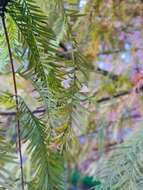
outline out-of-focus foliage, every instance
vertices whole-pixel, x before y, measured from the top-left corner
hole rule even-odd
[[[25,184],[25,188],[29,190],[64,190],[72,188],[69,180],[71,172],[76,169],[91,176],[75,182],[77,184],[85,184],[78,187],[84,189],[89,181],[94,178],[97,183],[93,183],[90,187],[102,189],[129,190],[142,190],[142,106],[143,62],[143,42],[142,38],[143,32],[142,26],[143,22],[143,1],[131,0],[45,0],[40,1],[36,0],[11,0],[6,9],[6,21],[16,72],[16,78],[18,90],[20,112],[16,118],[15,107],[13,92],[13,84],[7,46],[2,26],[0,23],[0,117],[1,121],[0,140],[0,182],[0,188],[14,190],[20,190],[20,177],[19,162],[16,158],[17,146],[15,146],[16,142],[16,129],[15,124],[18,116],[20,121]],[[129,135],[137,130],[133,136]],[[129,140],[125,140],[128,135]]]

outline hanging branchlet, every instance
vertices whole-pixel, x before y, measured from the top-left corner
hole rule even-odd
[[[18,93],[17,88],[16,77],[14,65],[10,43],[7,29],[5,19],[5,14],[4,14],[6,9],[7,3],[8,5],[9,0],[0,0],[0,15],[2,19],[2,23],[4,31],[5,36],[8,49],[10,62],[12,71],[13,80],[14,92],[16,107],[17,123],[17,128],[18,144],[19,156],[20,162],[21,178],[21,186],[22,190],[26,189],[24,187],[24,180],[23,163],[22,155],[21,144],[21,134],[20,125],[20,121],[18,115],[19,117],[19,110]]]

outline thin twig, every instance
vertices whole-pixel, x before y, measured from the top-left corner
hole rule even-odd
[[[23,163],[22,157],[21,142],[21,134],[20,125],[20,121],[18,115],[19,117],[19,105],[18,98],[17,87],[16,78],[14,65],[13,60],[12,53],[10,45],[9,38],[6,25],[5,21],[5,17],[3,14],[2,18],[2,22],[4,30],[6,40],[8,49],[10,62],[11,66],[13,79],[14,91],[15,99],[16,107],[16,111],[15,115],[17,115],[17,130],[18,142],[18,146],[20,161],[21,178],[21,180],[22,190],[24,190],[24,178]]]
[[[0,116],[16,116],[16,112],[15,111],[11,112],[6,112],[2,111],[4,112],[0,112]],[[40,110],[35,110],[31,113],[35,114],[39,114],[37,113],[41,114],[45,112],[47,110],[43,109],[38,109]]]
[[[97,56],[108,55],[117,54],[127,52],[133,52],[131,51],[135,52],[139,51],[143,51],[143,48],[136,48],[132,49],[134,48],[128,49],[123,48],[123,49],[109,50],[97,53]]]
[[[113,96],[104,97],[100,99],[97,100],[97,103],[101,103],[112,100],[112,99],[121,97],[127,95],[129,95],[131,93],[130,89],[129,91],[125,91],[121,92],[118,93],[113,95]]]
[[[115,94],[111,96],[103,97],[100,99],[99,99],[96,101],[98,104],[110,101],[114,99],[119,98],[123,96],[131,94],[132,91],[130,90],[126,90],[128,91],[123,91]],[[4,112],[0,112],[0,116],[15,116],[16,114],[16,112],[12,111],[14,112],[6,112],[2,111]],[[43,109],[37,109],[32,112],[34,114],[38,114],[42,113],[41,114],[45,112],[47,110]],[[82,100],[80,101],[86,101],[89,99],[87,98]],[[143,90],[142,88],[139,89],[140,91]],[[94,95],[91,96],[94,97]],[[137,91],[136,93],[138,93]]]

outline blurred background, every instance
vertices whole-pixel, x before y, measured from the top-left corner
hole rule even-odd
[[[78,92],[76,95],[80,100],[77,107],[76,100],[73,109],[71,125],[73,130],[73,134],[67,138],[72,138],[73,144],[69,148],[70,156],[66,155],[66,176],[69,190],[86,190],[102,184],[102,177],[97,175],[101,165],[106,160],[117,150],[119,146],[127,142],[141,129],[143,120],[143,101],[142,97],[143,83],[143,4],[142,0],[64,0],[62,9],[57,1],[49,0],[36,1],[43,11],[47,16],[49,25],[55,33],[58,46],[58,55],[70,61],[72,54],[77,48],[87,61],[82,73],[77,70],[76,75],[78,86]],[[10,17],[8,17],[8,27],[17,75],[18,94],[23,98],[32,111],[39,110],[36,114],[39,119],[43,113],[44,106],[39,99],[39,94],[35,89],[31,81],[18,74],[19,71],[25,71],[29,66],[29,64],[26,53],[22,56],[23,48],[21,44],[17,39],[19,34],[16,32],[16,27]],[[9,64],[8,52],[4,40],[2,27],[0,23],[0,92],[13,93],[13,85],[11,71]],[[15,142],[16,138],[15,119],[15,110],[13,107],[13,102],[9,101],[6,102],[0,97],[0,120],[1,124],[6,131],[6,136],[8,141]],[[69,73],[59,82],[65,92],[70,89],[73,82],[74,77],[71,71],[74,68],[70,66],[66,68]],[[56,148],[61,146],[60,140],[55,141],[51,146]],[[58,129],[57,133],[64,132],[64,127]],[[25,142],[23,139],[23,153],[25,150]],[[64,17],[62,12],[63,8],[67,17]],[[72,38],[76,42],[77,46],[73,45]],[[24,153],[26,163],[27,157],[27,153]],[[25,170],[28,176],[28,165]],[[67,35],[70,30],[72,37]]]

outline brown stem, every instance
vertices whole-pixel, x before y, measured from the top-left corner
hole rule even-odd
[[[21,180],[22,190],[24,190],[24,179],[23,164],[22,156],[21,143],[21,132],[20,127],[19,112],[19,106],[18,97],[17,88],[16,77],[14,65],[13,60],[12,53],[10,45],[9,38],[6,25],[5,20],[4,14],[2,17],[2,22],[4,30],[6,40],[8,49],[10,62],[12,71],[13,81],[14,91],[15,99],[16,107],[17,123],[17,128],[18,144],[18,148],[20,160],[20,164],[21,176]]]
[[[143,51],[143,48],[138,48],[130,49],[128,50],[123,48],[123,49],[109,50],[97,53],[97,56],[108,55],[121,53],[126,52],[133,52],[131,51],[136,52],[140,50]]]
[[[119,93],[114,94],[111,96],[102,97],[102,98],[97,100],[97,102],[98,104],[110,101],[114,99],[119,98],[126,95],[130,95],[131,94],[131,90],[126,90],[128,91],[117,92]],[[0,116],[15,116],[16,114],[16,112],[12,111],[14,112],[0,112]],[[43,109],[40,109],[38,110],[39,109],[35,110],[31,113],[36,114],[40,114],[41,112],[41,114],[45,112],[47,110]],[[89,99],[87,98],[83,100],[80,101],[86,101]],[[142,87],[138,90],[142,91],[143,90]],[[92,98],[94,96],[93,94]],[[136,93],[138,93],[137,91]]]
[[[6,112],[2,111],[4,112],[0,112],[0,116],[16,116],[16,112],[15,111],[11,112]],[[40,109],[38,110],[39,109],[35,110],[31,113],[36,114],[42,114],[47,110],[43,109]]]

